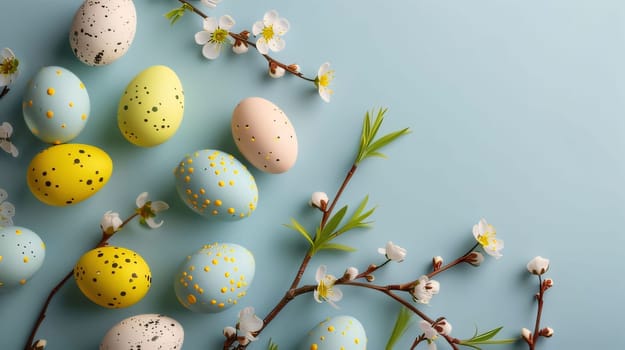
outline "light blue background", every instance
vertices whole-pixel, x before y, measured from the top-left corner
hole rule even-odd
[[[282,225],[295,216],[312,230],[318,215],[306,206],[311,191],[334,193],[349,166],[356,149],[362,115],[371,108],[390,107],[383,132],[410,126],[412,133],[384,151],[389,159],[364,162],[343,199],[343,204],[356,204],[366,193],[376,208],[374,228],[348,234],[340,242],[359,248],[354,254],[322,253],[315,257],[303,281],[314,284],[314,269],[323,262],[337,276],[348,266],[364,267],[382,260],[375,250],[389,240],[408,248],[406,262],[390,265],[376,275],[376,283],[406,282],[428,271],[431,257],[440,254],[449,262],[473,244],[470,227],[482,217],[494,224],[506,245],[502,260],[487,258],[479,269],[464,266],[438,276],[442,290],[423,311],[434,317],[447,316],[458,339],[472,336],[475,326],[482,330],[503,326],[502,337],[517,337],[522,327],[534,328],[536,281],[524,267],[536,254],[550,258],[555,287],[548,292],[542,323],[555,329],[555,336],[539,345],[541,349],[624,348],[625,340],[621,318],[624,312],[623,256],[625,217],[625,83],[625,1],[545,0],[292,1],[282,0],[260,1],[224,0],[210,15],[231,14],[237,22],[235,30],[249,29],[267,10],[276,9],[291,22],[286,49],[273,56],[288,63],[299,63],[306,74],[314,76],[320,64],[328,60],[336,70],[333,101],[327,105],[317,96],[313,86],[291,76],[272,81],[265,73],[265,61],[254,52],[240,57],[225,51],[217,61],[205,61],[192,37],[201,27],[200,17],[188,14],[173,28],[162,15],[179,4],[173,0],[136,0],[138,23],[136,38],[127,55],[109,66],[94,68],[83,65],[71,53],[67,36],[79,0],[4,2],[0,11],[0,47],[11,47],[21,59],[21,77],[0,104],[0,119],[15,125],[14,141],[21,153],[18,159],[0,153],[0,187],[7,189],[16,209],[15,223],[35,230],[47,244],[46,264],[24,288],[0,295],[0,340],[5,350],[21,349],[48,291],[99,238],[98,222],[107,209],[131,214],[136,195],[143,191],[172,204],[162,228],[152,231],[133,223],[111,242],[138,251],[152,267],[153,287],[141,302],[127,309],[107,310],[88,301],[71,280],[58,294],[38,335],[49,340],[49,349],[95,349],[108,329],[123,318],[142,313],[165,313],[181,322],[185,330],[185,349],[220,349],[222,327],[234,324],[240,307],[253,306],[264,316],[284,293],[306,248],[305,241]],[[249,96],[262,96],[281,106],[296,128],[300,155],[294,168],[280,176],[253,171],[261,193],[258,208],[249,219],[234,223],[208,221],[187,209],[176,195],[171,170],[187,152],[214,147],[240,156],[230,135],[230,115],[237,101]],[[74,142],[98,145],[111,155],[116,170],[106,187],[92,198],[72,207],[49,207],[35,200],[25,184],[25,170],[31,158],[46,146],[29,133],[21,115],[21,97],[28,79],[45,65],[60,65],[76,73],[86,84],[93,108],[87,127]],[[216,315],[192,314],[177,303],[172,287],[174,271],[185,256],[214,241],[244,244],[256,255],[256,278],[240,306]],[[123,89],[134,75],[153,64],[166,64],[178,73],[186,93],[185,120],[171,141],[151,149],[138,148],[125,141],[117,129],[116,108]],[[250,349],[264,349],[270,336],[283,349],[292,349],[311,327],[329,315],[352,314],[366,326],[369,350],[384,348],[398,305],[378,292],[345,287],[340,311],[316,303],[309,294],[290,303]],[[396,349],[406,349],[412,340],[406,336]],[[506,349],[527,349],[520,341]]]

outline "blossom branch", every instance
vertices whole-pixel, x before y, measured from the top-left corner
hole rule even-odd
[[[528,345],[530,350],[535,350],[537,341],[541,337],[551,337],[554,332],[552,328],[548,327],[541,328],[541,320],[544,302],[544,295],[546,291],[553,286],[553,280],[549,278],[543,280],[542,276],[549,268],[549,259],[547,259],[537,256],[528,263],[527,266],[528,271],[532,274],[537,275],[539,284],[539,291],[535,295],[538,305],[534,328],[534,332],[532,333],[526,328],[522,328],[522,337]]]

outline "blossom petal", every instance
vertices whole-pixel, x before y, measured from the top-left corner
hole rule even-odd
[[[332,289],[332,293],[329,298],[332,301],[339,301],[343,298],[343,294],[341,290],[337,287],[335,285]]]
[[[315,278],[317,283],[318,283],[324,279],[326,274],[327,268],[325,265],[320,265],[316,271]]]
[[[148,192],[142,192],[136,199],[136,205],[138,208],[142,208],[146,203],[149,195]]]
[[[319,69],[318,72],[317,76],[320,77],[324,75],[330,71],[330,63],[328,62],[326,62],[322,64]]]
[[[148,218],[146,219],[145,220],[146,224],[151,228],[154,229],[161,227],[163,225],[164,221],[162,220],[159,222],[157,222],[153,219],[155,218]]]
[[[15,56],[12,50],[8,48],[3,48],[0,52],[0,60],[3,60],[7,58],[15,58]]]
[[[222,44],[213,42],[209,42],[203,46],[202,53],[205,58],[210,59],[216,59],[220,54]]]
[[[268,44],[266,40],[262,37],[256,41],[256,46],[259,53],[263,54],[267,54],[269,50]]]
[[[1,126],[0,124],[0,138],[10,138],[13,132],[13,128],[11,124],[7,122],[3,122]]]
[[[258,22],[255,22],[252,28],[252,32],[255,36],[262,32],[264,25],[261,21],[256,21]]]
[[[319,298],[319,294],[317,289],[315,289],[314,292],[313,297],[314,295],[314,300],[318,303],[322,303],[323,301]]]
[[[12,77],[14,77],[10,74],[0,74],[0,87],[2,87],[10,85],[12,81]]]
[[[168,209],[169,209],[169,205],[166,202],[162,201],[153,201],[151,204],[151,208],[155,213],[164,211]]]
[[[210,39],[212,34],[212,33],[208,31],[199,31],[201,32],[197,32],[194,37],[196,44],[201,45],[207,44]]]
[[[284,40],[283,40],[279,37],[275,37],[274,39],[269,41],[269,47],[272,51],[277,52],[283,50],[286,44]]]
[[[437,350],[437,347],[435,342],[433,341],[431,341],[427,343],[428,350]]]
[[[219,27],[223,29],[228,30],[233,26],[234,26],[235,22],[233,18],[232,17],[228,15],[223,15],[225,16],[221,16],[219,20]]]
[[[214,17],[208,17],[203,20],[203,29],[209,32],[213,32],[217,29],[218,25],[218,20]]]
[[[277,11],[275,10],[270,10],[264,14],[263,20],[263,24],[266,26],[270,26],[276,22],[279,18],[279,15]]]
[[[278,20],[273,23],[273,27],[274,31],[275,32],[279,35],[283,35],[287,33],[290,27],[290,24],[288,20],[284,18],[279,18]]]
[[[326,102],[330,102],[330,99],[331,95],[333,92],[332,90],[324,87],[319,87],[319,94],[323,101],[324,100]]]

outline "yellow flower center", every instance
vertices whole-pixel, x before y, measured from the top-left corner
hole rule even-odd
[[[211,38],[210,41],[212,42],[216,42],[221,44],[225,42],[228,37],[229,33],[226,29],[218,28],[211,34]]]
[[[333,79],[333,77],[334,71],[329,71],[317,78],[317,82],[318,86],[324,87],[328,87],[331,83]]]
[[[483,246],[488,246],[489,244],[489,237],[486,235],[480,235],[479,237],[478,235],[477,241]]]
[[[324,281],[325,280],[320,280],[318,286],[317,290],[319,296],[324,299],[327,299],[331,289],[331,285],[326,285]]]
[[[274,38],[274,32],[272,24],[271,26],[265,26],[262,31],[262,35],[265,40],[268,41]]]
[[[5,57],[0,64],[0,74],[2,74],[6,75],[15,73],[17,70],[19,62],[16,58],[9,57]]]

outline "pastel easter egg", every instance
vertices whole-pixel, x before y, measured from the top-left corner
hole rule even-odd
[[[111,63],[123,56],[128,50],[135,36],[137,21],[136,10],[132,0],[85,0],[75,13],[69,34],[70,45],[76,57],[84,63],[91,66],[106,65]]]
[[[239,150],[248,161],[259,170],[273,174],[286,172],[295,164],[298,152],[298,143],[294,128],[286,114],[277,106],[268,100],[258,97],[249,97],[241,101],[235,108],[232,114],[231,124],[232,134]]]
[[[73,273],[76,283],[84,295],[94,303],[107,308],[123,308],[133,305],[142,299],[147,293],[151,285],[151,272],[147,263],[138,253],[122,247],[106,246],[88,251],[79,259],[74,268]]]
[[[184,330],[180,323],[174,319],[160,314],[141,314],[124,319],[112,327],[106,334],[101,342],[99,350],[126,350],[130,349],[151,350],[171,350],[182,349],[184,338]]]
[[[349,316],[339,316],[328,318],[313,328],[308,334],[303,344],[300,348],[302,350],[308,350],[312,349],[319,350],[365,350],[367,346],[367,337],[363,326],[356,318]]]
[[[106,152],[94,146],[82,144],[63,144],[47,148],[35,156],[31,161],[27,171],[27,183],[34,196],[45,204],[56,206],[64,206],[78,203],[90,197],[103,188],[112,174],[113,164],[111,159]]]
[[[41,267],[45,258],[45,245],[39,236],[34,232],[26,228],[17,226],[0,227],[0,291],[25,284]]]
[[[120,100],[118,108],[118,126],[124,137],[130,142],[138,146],[149,147],[158,145],[170,139],[178,129],[183,119],[184,101],[184,95],[181,83],[175,72],[166,66],[159,65],[150,67],[141,72],[130,81]]]
[[[90,112],[90,101],[88,93],[84,84],[75,74],[65,68],[54,66],[48,66],[40,69],[29,82],[23,97],[22,108],[24,118],[27,126],[34,135],[46,143],[58,144],[67,142],[78,136],[85,126]]]
[[[258,189],[254,178],[244,165],[233,156],[227,153],[217,150],[206,149],[197,151],[184,157],[174,171],[177,192],[186,205],[201,216],[236,220],[248,217],[255,210],[258,200]]]
[[[201,249],[188,257],[180,266],[176,275],[174,283],[175,294],[182,305],[193,312],[216,313],[227,309],[236,304],[246,295],[255,273],[255,261],[251,252],[240,245],[229,243],[215,243],[206,245]]]

